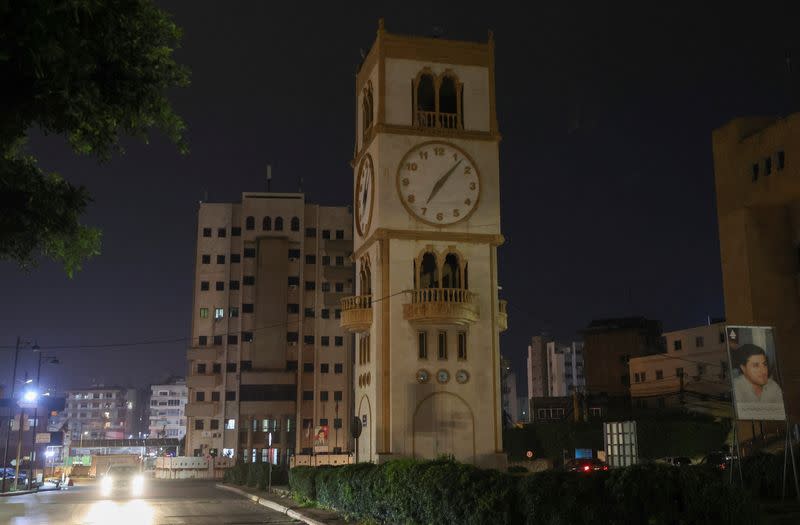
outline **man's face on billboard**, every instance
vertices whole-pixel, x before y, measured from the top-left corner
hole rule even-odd
[[[768,366],[766,356],[762,354],[749,356],[745,365],[740,365],[743,375],[752,383],[761,386],[763,386],[767,384],[769,376]]]

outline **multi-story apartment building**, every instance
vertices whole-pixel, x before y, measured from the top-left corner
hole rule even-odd
[[[765,117],[738,118],[715,130],[712,136],[725,310],[728,325],[774,326],[777,361],[784,381],[783,388],[785,404],[793,423],[800,421],[800,382],[795,379],[800,376],[800,298],[798,286],[800,271],[800,162],[800,112],[783,118]]]
[[[149,438],[171,438],[182,439],[186,433],[185,407],[188,395],[188,389],[184,379],[175,379],[164,384],[151,385],[151,392],[149,404]]]
[[[251,461],[258,457],[281,464],[295,453],[350,452],[350,438],[352,371],[352,337],[339,327],[342,297],[353,294],[352,232],[353,216],[348,207],[328,207],[307,203],[302,193],[244,193],[238,203],[202,203],[198,212],[197,245],[191,346],[188,350],[187,454],[197,455],[223,455]],[[267,435],[273,434],[272,457],[267,447]]]
[[[532,337],[531,343],[528,347],[527,361],[528,399],[546,397],[549,391],[547,357],[547,344],[553,340],[545,334]]]
[[[715,323],[692,328],[664,333],[665,353],[631,358],[629,364],[631,383],[630,389],[634,406],[642,408],[681,408],[692,411],[708,413],[723,417],[731,417],[730,394],[730,385],[724,323]]]
[[[84,389],[68,390],[66,398],[66,425],[71,440],[90,439],[121,439],[129,437],[134,431],[137,423],[135,419],[137,398],[137,390],[115,387],[98,386]]]
[[[566,344],[560,344],[554,341],[549,341],[546,345],[546,360],[547,380],[545,386],[546,397],[555,397],[571,395],[575,391],[580,391],[584,389],[585,385],[583,354],[583,342],[573,342]]]
[[[519,412],[517,390],[517,378],[516,374],[513,370],[512,364],[510,360],[501,356],[501,404],[504,412],[504,416],[510,419],[513,424],[518,420],[518,414]]]

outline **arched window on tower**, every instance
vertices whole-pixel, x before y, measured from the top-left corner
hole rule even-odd
[[[422,258],[420,266],[420,275],[419,288],[423,289],[426,288],[439,288],[439,271],[437,265],[436,258],[434,254],[430,252],[426,252]]]
[[[469,288],[468,283],[468,263],[464,263],[464,284],[463,288],[466,290],[470,289]]]
[[[458,85],[457,80],[452,76],[445,74],[442,79],[439,88],[439,122],[438,120],[439,127],[450,129],[455,129],[459,128],[458,102],[458,94],[457,96]]]
[[[428,73],[423,73],[418,78],[416,86],[416,121],[418,126],[423,127],[436,127],[436,92],[434,78],[432,74]]]
[[[290,223],[291,227],[291,231],[299,231],[300,229],[300,221],[298,217],[293,217]]]
[[[281,217],[276,217],[274,223],[274,227],[275,231],[283,231],[283,218]]]
[[[246,218],[246,222],[245,226],[246,230],[254,230],[255,226],[255,220],[253,216],[249,216]]]
[[[362,124],[363,140],[365,144],[368,139],[370,130],[372,126],[374,115],[373,96],[373,92],[371,83],[369,83],[362,93]]]
[[[267,216],[263,218],[262,225],[262,230],[265,231],[271,231],[272,229],[272,223],[271,218]]]
[[[457,255],[450,252],[445,258],[442,270],[442,288],[462,288],[461,283],[461,277],[459,259]]]
[[[368,263],[364,262],[362,265],[359,277],[360,295],[371,295],[371,271]]]

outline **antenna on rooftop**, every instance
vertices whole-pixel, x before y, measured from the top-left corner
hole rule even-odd
[[[267,166],[266,181],[267,179],[267,192],[271,192],[271,185],[272,173],[271,166],[269,163]]]
[[[303,193],[303,188],[304,180],[302,176],[299,179],[299,187],[298,191],[299,193]]]

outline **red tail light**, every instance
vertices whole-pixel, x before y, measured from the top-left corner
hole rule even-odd
[[[606,471],[608,470],[608,466],[603,466],[603,470]]]
[[[584,473],[585,472],[588,472],[590,470],[590,466],[589,465],[585,465],[583,468]]]

